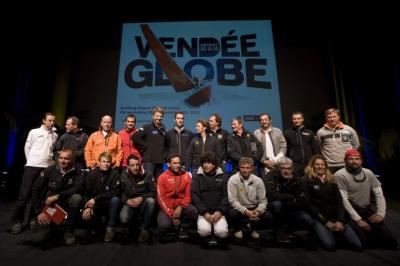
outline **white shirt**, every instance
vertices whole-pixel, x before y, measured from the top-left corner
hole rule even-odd
[[[58,136],[55,132],[56,129],[48,130],[43,124],[40,128],[32,129],[29,133],[25,145],[25,154],[27,162],[25,166],[40,167],[46,168],[52,164],[53,160],[53,150]]]

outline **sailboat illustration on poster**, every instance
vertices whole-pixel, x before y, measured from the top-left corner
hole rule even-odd
[[[190,78],[177,64],[161,43],[156,37],[147,24],[142,24],[140,27],[147,41],[150,48],[158,63],[177,93],[184,92],[188,92],[191,94],[185,99],[185,103],[193,107],[197,107],[202,105],[210,101],[211,93],[211,84],[205,85],[205,82],[196,77]]]

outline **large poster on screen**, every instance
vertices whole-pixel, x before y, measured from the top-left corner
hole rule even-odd
[[[118,82],[117,102],[115,120],[117,130],[122,129],[125,116],[132,113],[137,116],[137,128],[151,121],[153,107],[160,106],[165,109],[164,123],[168,129],[173,128],[173,114],[178,111],[185,112],[185,127],[194,131],[195,123],[200,118],[208,119],[210,114],[217,113],[223,118],[222,127],[231,132],[230,123],[231,119],[238,116],[243,119],[245,128],[252,131],[259,126],[258,115],[263,112],[272,114],[274,127],[282,127],[281,111],[271,22],[267,20],[255,21],[218,21],[184,22],[128,23],[123,26]]]

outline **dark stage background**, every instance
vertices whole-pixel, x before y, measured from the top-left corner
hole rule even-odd
[[[359,132],[365,157],[365,165],[379,174],[386,194],[400,199],[395,190],[400,184],[397,170],[400,154],[400,64],[398,32],[399,19],[389,15],[376,17],[368,14],[335,14],[294,12],[290,13],[267,11],[261,15],[172,15],[145,15],[138,9],[121,8],[108,10],[105,6],[102,11],[68,12],[16,12],[4,19],[2,40],[4,49],[2,84],[0,165],[1,177],[1,195],[3,199],[15,198],[25,161],[23,146],[29,130],[40,125],[42,115],[48,110],[56,113],[58,126],[63,127],[65,117],[76,114],[81,120],[83,128],[89,133],[96,129],[103,113],[114,115],[122,24],[126,22],[163,21],[272,19],[284,129],[290,125],[292,112],[299,110],[305,113],[308,125],[316,131],[323,123],[323,112],[329,107],[338,107],[342,112],[342,118]],[[223,127],[230,130],[229,122],[225,120]]]

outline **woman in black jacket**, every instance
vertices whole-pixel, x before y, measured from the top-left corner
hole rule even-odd
[[[304,178],[304,188],[308,203],[308,208],[311,216],[316,220],[314,224],[314,231],[319,239],[323,248],[329,251],[334,251],[336,248],[336,241],[338,237],[343,238],[352,249],[359,251],[361,250],[361,242],[350,226],[344,223],[345,219],[345,213],[341,195],[335,181],[334,177],[329,170],[326,160],[320,155],[316,155],[311,158],[305,170],[306,175]]]

